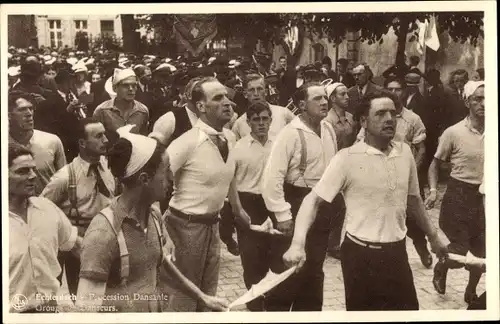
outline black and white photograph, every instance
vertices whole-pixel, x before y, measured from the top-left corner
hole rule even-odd
[[[1,5],[2,148],[3,236],[3,316],[5,322],[179,322],[330,321],[349,320],[382,321],[499,319],[498,238],[498,135],[496,2],[492,1],[387,2],[108,4]]]

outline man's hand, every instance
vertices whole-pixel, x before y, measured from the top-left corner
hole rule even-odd
[[[306,258],[305,247],[298,244],[292,243],[290,247],[285,253],[283,256],[283,260],[285,264],[288,268],[292,267],[296,265],[297,267],[297,271],[301,268],[306,260]]]
[[[223,299],[219,298],[215,296],[210,296],[205,294],[202,299],[202,302],[209,308],[215,311],[221,311],[219,312],[227,311],[229,307],[229,304]]]
[[[277,223],[277,230],[284,234],[286,236],[293,236],[294,226],[294,221],[291,219],[286,221]]]
[[[431,191],[425,202],[425,207],[428,209],[432,209],[434,206],[437,199],[437,192],[433,190],[434,191]]]
[[[247,229],[249,228],[251,223],[251,219],[250,217],[243,208],[238,208],[240,209],[233,209],[233,213],[235,217],[235,220],[242,228]]]
[[[429,241],[431,246],[432,251],[439,257],[444,257],[448,255],[448,251],[447,246],[437,233],[431,237],[429,237]]]

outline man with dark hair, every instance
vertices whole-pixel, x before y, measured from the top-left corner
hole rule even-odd
[[[337,60],[337,77],[336,82],[343,83],[348,89],[355,85],[356,83],[353,76],[348,70],[349,61],[345,58],[341,58]]]
[[[314,224],[321,205],[330,202],[341,192],[344,196],[347,209],[345,222],[346,236],[341,248],[341,259],[344,281],[347,310],[359,311],[364,310],[418,310],[418,302],[412,274],[407,255],[405,241],[406,231],[405,220],[407,212],[416,219],[419,225],[426,232],[436,253],[441,254],[446,250],[436,230],[429,219],[419,192],[416,168],[413,156],[407,144],[392,141],[396,128],[396,108],[394,95],[376,92],[366,96],[358,107],[358,116],[366,133],[365,139],[350,147],[342,150],[334,156],[320,180],[303,200],[297,216],[292,243],[283,260],[289,266],[296,265],[300,268],[307,265],[307,240],[313,231],[308,234],[310,228]]]
[[[248,74],[243,82],[244,92],[245,96],[250,104],[252,104],[261,101],[266,102],[266,86],[264,77],[258,74]],[[284,127],[295,118],[295,115],[288,109],[284,107],[275,105],[268,104],[271,110],[273,117],[269,132],[275,136]],[[248,123],[247,113],[245,113],[238,118],[231,129],[238,139],[242,138],[250,134],[251,129]]]
[[[272,212],[277,223],[276,228],[287,236],[274,240],[271,247],[272,259],[271,270],[276,273],[284,272],[285,267],[282,261],[282,255],[289,246],[295,217],[302,199],[318,181],[323,173],[329,161],[337,151],[337,142],[334,130],[330,123],[323,120],[328,113],[328,102],[324,87],[316,82],[301,86],[294,96],[294,104],[301,109],[301,114],[297,117],[280,132],[274,142],[264,172],[262,182],[262,193],[267,209]],[[324,280],[323,265],[326,253],[331,226],[329,214],[331,210],[330,204],[324,204],[319,213],[314,229],[308,237],[307,258],[307,265],[305,269],[276,288],[266,300],[267,311],[321,311],[323,302],[323,286]]]
[[[52,175],[66,164],[66,159],[63,145],[59,137],[55,135],[34,129],[34,119],[35,101],[30,94],[13,90],[9,92],[8,97],[9,138],[9,143],[15,143],[26,147],[31,150],[36,166],[35,172],[37,172],[35,194],[39,195],[49,181]]]
[[[67,216],[73,225],[77,227],[79,235],[83,237],[93,217],[100,211],[108,206],[115,193],[115,181],[107,165],[107,161],[105,157],[109,144],[103,124],[92,118],[86,118],[79,121],[75,126],[79,149],[79,155],[55,174],[40,195],[50,200],[60,208]],[[80,261],[72,255],[65,253],[61,258],[61,266],[66,265],[66,277],[68,281],[69,292],[76,295],[80,268]]]
[[[9,223],[9,288],[10,312],[24,312],[28,313],[47,312],[56,312],[57,302],[60,287],[57,278],[61,271],[57,258],[58,251],[70,251],[78,256],[81,245],[81,238],[77,236],[77,229],[73,227],[61,210],[46,198],[36,197],[36,163],[32,153],[27,148],[14,143],[9,143],[8,157]],[[43,307],[45,299],[51,307]],[[23,309],[19,309],[19,305],[23,305]]]
[[[249,106],[246,114],[247,122],[251,129],[251,133],[238,141],[229,157],[235,161],[235,183],[242,206],[247,212],[253,225],[260,225],[271,221],[269,212],[266,207],[261,194],[261,182],[264,169],[274,138],[269,136],[269,129],[272,122],[272,112],[267,102],[255,102]],[[244,280],[247,290],[264,278],[270,268],[270,249],[271,239],[270,234],[258,232],[237,225],[238,242],[240,249]],[[247,308],[251,311],[265,311],[264,298],[259,298],[247,304]]]
[[[349,98],[349,106],[347,111],[353,114],[355,113],[356,108],[362,100],[364,96],[376,91],[380,91],[382,88],[371,81],[373,74],[371,70],[368,65],[364,64],[358,64],[353,70],[353,74],[356,84],[356,85],[350,88],[348,92]]]
[[[194,126],[171,143],[167,149],[170,160],[170,167],[174,180],[174,191],[165,215],[168,231],[176,248],[176,264],[182,273],[208,295],[216,295],[220,260],[220,240],[218,229],[219,213],[229,192],[229,200],[236,218],[241,219],[243,224],[249,224],[250,219],[241,206],[235,188],[229,188],[234,176],[234,162],[228,159],[228,155],[235,143],[234,134],[223,126],[232,118],[233,111],[231,106],[235,104],[228,99],[226,88],[214,78],[206,77],[194,84],[191,94],[191,99],[199,113],[199,118]],[[169,309],[176,311],[202,311],[207,309],[201,304],[178,291],[174,291],[170,296]]]
[[[484,178],[484,167],[485,87],[483,81],[469,81],[464,87],[464,94],[465,102],[469,110],[469,115],[460,122],[446,129],[439,139],[439,145],[429,169],[429,178],[430,194],[426,201],[427,208],[433,208],[437,198],[437,187],[440,164],[447,161],[451,162],[451,171],[445,194],[442,201],[439,219],[439,225],[450,241],[448,248],[452,253],[465,256],[469,251],[475,256],[485,259],[485,213],[483,199],[479,190]],[[461,268],[462,265],[441,258],[435,266],[433,283],[437,293],[444,294],[446,290],[446,280],[448,269]],[[476,290],[482,272],[472,268],[469,271],[469,281],[465,291],[464,300],[469,304],[477,299]]]

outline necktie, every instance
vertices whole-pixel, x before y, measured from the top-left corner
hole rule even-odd
[[[214,136],[210,136],[214,139],[214,142],[217,146],[222,157],[224,162],[228,161],[227,160],[228,154],[229,153],[227,141],[224,135],[212,135]]]
[[[89,168],[89,172],[90,170],[95,174],[96,178],[96,187],[98,191],[99,192],[105,196],[110,198],[111,194],[105,184],[98,170],[98,166],[101,164],[99,163],[96,164],[91,164]]]

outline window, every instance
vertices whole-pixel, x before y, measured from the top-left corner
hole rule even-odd
[[[78,31],[87,31],[87,20],[75,20],[75,29]]]
[[[317,62],[321,62],[322,60],[325,56],[325,49],[323,45],[319,43],[317,43],[312,46],[312,47],[314,55],[314,61]]]
[[[62,35],[61,20],[49,20],[49,26],[50,42],[50,46],[53,48],[58,48],[62,47]]]
[[[101,35],[110,37],[113,36],[114,32],[114,21],[112,20],[101,20],[100,24],[101,26]]]

